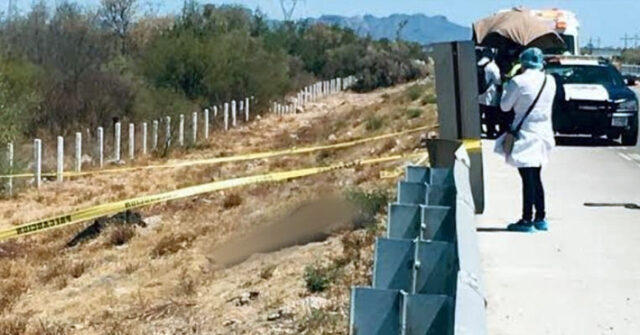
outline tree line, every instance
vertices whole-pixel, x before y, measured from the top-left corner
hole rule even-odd
[[[42,0],[37,2],[23,15],[4,18],[0,24],[0,143],[44,132],[66,135],[82,127],[93,129],[110,123],[115,117],[132,121],[151,120],[166,115],[184,114],[233,99],[254,96],[263,109],[273,100],[317,80],[354,75],[358,78],[356,89],[364,91],[408,81],[424,75],[426,57],[419,45],[403,41],[377,40],[359,36],[351,30],[303,21],[295,22],[282,22],[271,20],[258,10],[253,11],[241,6],[202,4],[196,1],[186,1],[181,13],[160,15],[152,10],[144,10],[138,0],[102,0],[98,8],[86,8],[74,2],[64,1],[51,8]]]

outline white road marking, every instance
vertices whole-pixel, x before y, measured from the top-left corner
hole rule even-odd
[[[632,153],[634,154],[629,154],[629,156],[633,159],[637,161],[640,161],[640,154]]]
[[[619,152],[618,154],[623,158],[628,161],[632,161],[632,158],[627,155],[627,154]]]

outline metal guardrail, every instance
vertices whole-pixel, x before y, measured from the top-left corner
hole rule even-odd
[[[470,160],[466,150],[458,144],[453,146],[451,141],[438,140],[429,144],[434,158],[441,157],[448,151],[449,167],[430,168],[418,166],[407,167],[406,179],[398,183],[398,202],[389,205],[389,216],[387,236],[376,241],[372,287],[356,287],[352,289],[350,323],[350,333],[354,335],[419,335],[486,334],[484,295],[475,227],[475,211],[470,181]],[[442,166],[433,162],[432,166]]]
[[[640,65],[636,65],[624,64],[620,66],[620,72],[624,75],[629,75],[640,76]]]

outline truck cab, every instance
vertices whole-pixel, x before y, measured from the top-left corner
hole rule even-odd
[[[584,134],[596,137],[605,136],[612,140],[620,138],[623,145],[636,145],[638,137],[638,99],[635,93],[628,87],[625,80],[617,69],[608,60],[586,57],[558,56],[548,56],[547,61],[546,71],[556,79],[558,90],[553,112],[553,125],[556,133],[575,135]]]

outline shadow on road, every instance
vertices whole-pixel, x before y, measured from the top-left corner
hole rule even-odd
[[[617,142],[603,137],[603,138],[582,137],[576,136],[557,136],[556,139],[557,146],[589,147],[602,147],[621,146],[621,144]]]
[[[502,227],[498,228],[494,227],[488,227],[486,228],[477,228],[477,232],[484,233],[495,233],[504,232],[511,233],[507,229]]]

